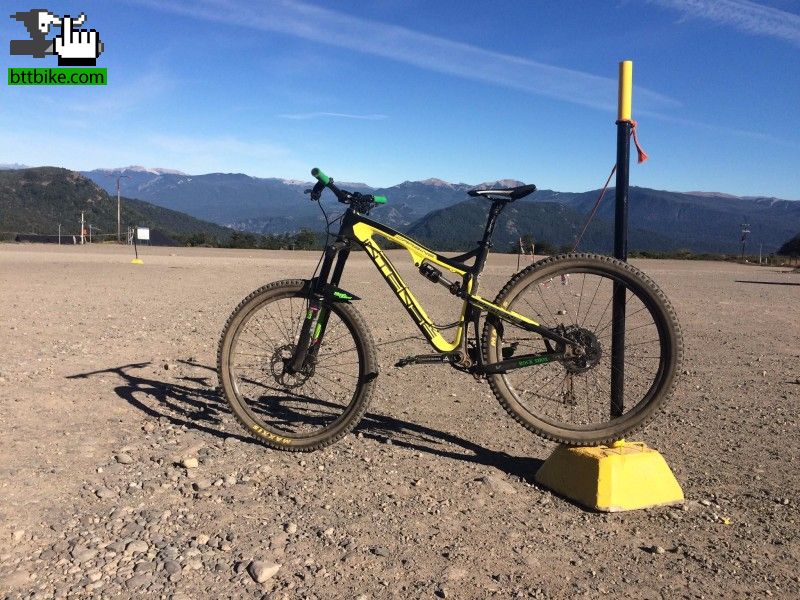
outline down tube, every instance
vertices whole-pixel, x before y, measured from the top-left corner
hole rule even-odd
[[[370,236],[359,241],[384,278],[389,284],[411,317],[434,348],[440,352],[450,352],[459,347],[464,328],[463,315],[457,329],[455,338],[453,342],[448,342],[440,333],[411,292],[399,274],[386,256]]]

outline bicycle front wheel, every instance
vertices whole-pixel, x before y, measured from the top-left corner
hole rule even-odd
[[[513,277],[495,299],[495,303],[507,307],[579,343],[584,350],[581,355],[488,376],[490,386],[503,407],[522,425],[547,439],[571,445],[598,445],[620,439],[645,425],[663,405],[672,390],[682,356],[682,339],[675,312],[663,293],[649,277],[627,263],[605,256],[586,254],[552,256],[537,263]],[[538,335],[505,322],[487,319],[482,336],[486,362],[492,363],[515,356],[559,350]],[[621,361],[612,362],[613,300],[615,287],[622,296],[626,316],[617,345],[623,349]]]
[[[252,293],[234,310],[225,326],[218,349],[218,374],[221,386],[234,414],[246,429],[272,448],[290,451],[312,451],[331,444],[353,429],[366,411],[377,373],[374,343],[361,315],[348,303],[333,303],[325,307],[328,313],[325,335],[315,355],[301,372],[290,373],[285,368],[293,355],[307,309],[303,280],[287,280],[269,284]]]

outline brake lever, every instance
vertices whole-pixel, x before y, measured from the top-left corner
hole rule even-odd
[[[306,194],[310,194],[311,201],[317,201],[321,199],[321,195],[325,188],[325,185],[320,182],[317,182],[313,189],[307,189],[303,192]]]
[[[311,189],[306,189],[305,191],[304,189],[304,194],[309,194],[310,196],[310,200],[313,201],[318,201],[321,197],[321,192],[317,192]]]

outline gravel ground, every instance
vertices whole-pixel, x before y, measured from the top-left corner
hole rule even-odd
[[[97,597],[222,598],[596,598],[607,594],[630,598],[800,597],[797,403],[800,398],[800,276],[777,269],[709,262],[634,261],[662,286],[680,314],[687,349],[681,384],[667,410],[640,437],[665,455],[688,497],[683,506],[620,514],[589,513],[535,485],[532,476],[554,447],[515,424],[498,405],[486,385],[443,366],[393,368],[399,356],[427,351],[417,331],[364,255],[354,253],[341,286],[365,299],[357,302],[380,346],[381,379],[368,414],[355,433],[319,453],[296,455],[265,449],[241,430],[216,392],[215,349],[224,320],[244,295],[269,280],[309,275],[319,258],[317,253],[144,248],[144,266],[132,266],[127,248],[0,245],[0,319],[5,337],[0,349],[0,595],[10,598]],[[514,272],[516,257],[493,255],[482,281],[482,294],[491,297]],[[458,312],[444,289],[420,282],[419,295],[434,319]]]

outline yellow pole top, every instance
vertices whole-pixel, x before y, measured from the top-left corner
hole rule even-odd
[[[618,120],[631,120],[632,91],[632,78],[633,62],[629,60],[619,62],[619,84],[618,107]]]

